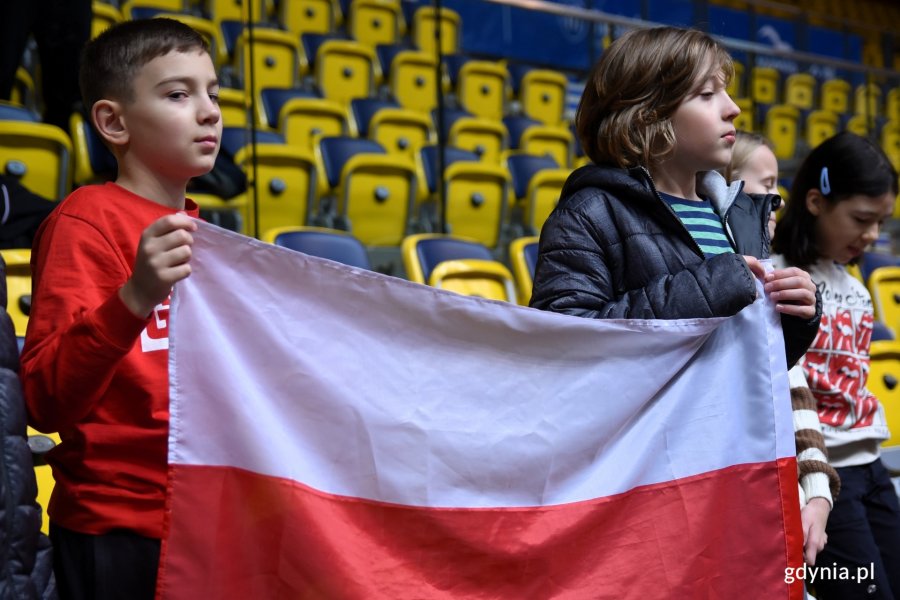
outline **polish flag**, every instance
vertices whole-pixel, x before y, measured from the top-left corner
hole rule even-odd
[[[762,298],[733,318],[677,321],[589,320],[460,295],[302,255],[201,223],[195,239],[192,276],[176,286],[170,310],[170,381],[169,504],[157,594],[161,599],[495,599],[802,598],[802,582],[786,585],[785,572],[802,564],[797,477],[787,380],[779,321],[772,304]]]

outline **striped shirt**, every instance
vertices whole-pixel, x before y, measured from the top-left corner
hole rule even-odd
[[[690,201],[660,192],[660,195],[674,211],[703,252],[707,258],[715,255],[734,252],[725,233],[724,227],[720,218],[709,201],[705,200],[697,201]]]

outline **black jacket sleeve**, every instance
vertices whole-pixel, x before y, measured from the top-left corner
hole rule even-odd
[[[812,318],[807,320],[794,316],[782,314],[781,319],[787,363],[789,369],[796,364],[805,353],[816,337],[819,327],[822,314],[822,303],[820,293],[816,290],[816,315]]]
[[[546,222],[542,231],[540,252],[535,275],[531,307],[591,318],[628,318],[651,319],[703,318],[732,316],[754,301],[757,294],[755,279],[741,255],[725,254],[690,264],[676,272],[669,272],[666,266],[664,252],[657,246],[636,241],[602,239],[605,234],[593,225],[598,219],[588,217],[576,210],[558,211]],[[616,261],[626,263],[619,268],[634,270],[628,280],[643,280],[642,285],[626,290],[616,291],[610,269]]]

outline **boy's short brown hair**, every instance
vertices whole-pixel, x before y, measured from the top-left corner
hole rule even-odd
[[[139,69],[155,58],[173,51],[183,52],[202,51],[209,53],[209,46],[203,37],[191,27],[177,20],[165,18],[153,18],[127,21],[112,26],[86,45],[82,53],[79,80],[84,106],[88,112],[98,100],[105,99],[128,101],[133,99],[132,82]]]
[[[683,100],[693,91],[698,79],[721,74],[726,85],[734,75],[733,62],[725,49],[707,34],[697,30],[668,27],[632,30],[610,45],[591,71],[576,114],[576,130],[586,154],[596,164],[612,164],[624,168],[654,165],[667,158],[674,148],[675,138],[670,118]]]

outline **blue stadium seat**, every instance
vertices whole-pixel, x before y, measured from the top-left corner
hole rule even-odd
[[[283,227],[267,231],[264,236],[265,241],[300,252],[364,269],[371,270],[371,263],[365,247],[360,241],[348,232],[331,229],[315,227]]]

